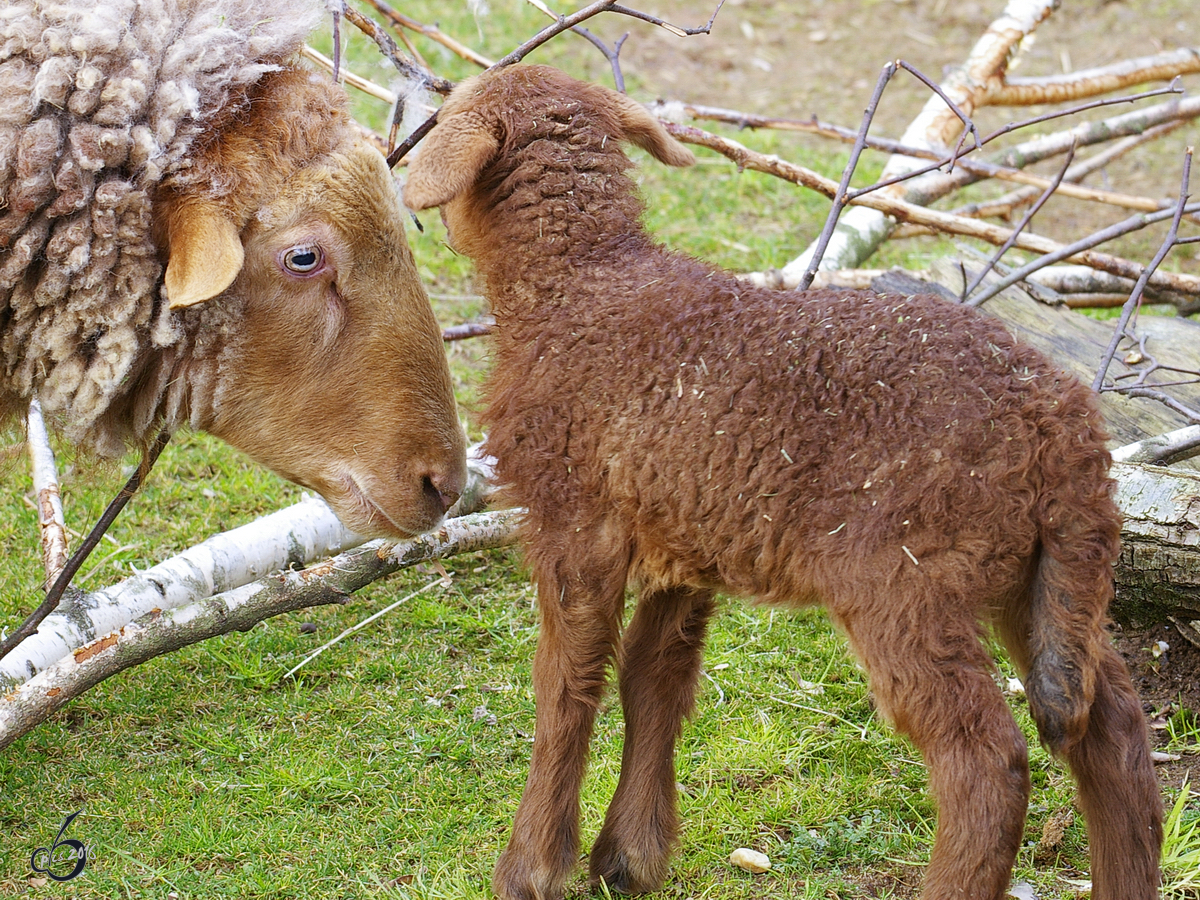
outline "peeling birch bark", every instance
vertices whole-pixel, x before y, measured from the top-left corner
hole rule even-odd
[[[504,510],[449,519],[436,531],[406,542],[372,541],[303,571],[287,571],[175,609],[153,608],[133,621],[64,656],[0,698],[0,750],[38,725],[61,707],[104,679],[151,659],[220,634],[247,630],[267,618],[307,607],[344,602],[350,593],[401,568],[466,552],[503,546],[514,541],[522,510]]]
[[[27,435],[35,494],[45,576],[44,587],[47,591],[64,567],[68,557],[66,530],[55,457],[51,447],[40,404],[36,399],[30,405],[27,421]]]

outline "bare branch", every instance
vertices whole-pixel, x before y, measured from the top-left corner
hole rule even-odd
[[[1119,302],[1107,305],[1122,306],[1134,288],[1136,279],[1124,278],[1084,266],[1072,265],[1058,265],[1042,269],[1029,275],[1025,282],[1039,284],[1061,295],[1091,295],[1119,296]],[[1153,302],[1177,305],[1189,302],[1195,302],[1195,298],[1189,298],[1185,296],[1147,286],[1145,296]],[[1067,304],[1073,306],[1072,297],[1067,296]]]
[[[415,61],[405,58],[393,38],[371,19],[363,15],[342,0],[342,14],[361,31],[373,40],[384,57],[389,60],[399,73],[406,78],[419,83],[428,89],[441,94],[448,94],[455,85],[446,79],[436,76],[417,65]]]
[[[849,159],[843,171],[842,177],[832,201],[832,205],[824,226],[816,244],[809,265],[798,286],[797,290],[806,290],[813,281],[840,215],[847,201],[847,189],[866,143],[867,134],[884,90],[897,70],[896,63],[888,63],[883,67],[871,98],[865,110],[861,126]]]
[[[612,11],[656,25],[665,29],[678,37],[694,36],[700,34],[709,34],[717,16],[726,0],[718,0],[717,6],[707,23],[703,26],[692,28],[681,28],[671,24],[655,16],[623,6],[613,6]]]
[[[544,29],[501,59],[492,64],[489,69],[505,67],[519,61],[535,49],[559,34],[598,14],[614,7],[616,0],[598,0],[569,16],[561,17],[552,25]],[[416,129],[387,156],[387,165],[394,168],[436,124],[437,116],[436,111]]]
[[[377,10],[395,25],[422,35],[442,45],[462,58],[483,68],[491,67],[495,62],[478,53],[471,48],[446,35],[435,26],[424,24],[397,11],[382,0],[368,0]]]
[[[814,119],[802,120],[764,116],[716,107],[671,101],[661,101],[647,105],[651,112],[668,121],[681,122],[684,115],[694,119],[719,121],[750,129],[767,128],[807,133],[852,144],[858,139],[859,131]],[[1078,164],[1068,172],[1057,192],[1061,196],[1103,203],[1123,208],[1152,211],[1169,206],[1174,202],[1070,184],[1146,141],[1156,139],[1186,124],[1187,119],[1165,123],[1124,139],[1120,146],[1106,150]],[[1052,180],[1019,169],[960,155],[953,160],[957,167],[976,176],[1018,183],[1029,186],[1028,199],[1034,199]],[[935,165],[913,171],[914,176],[944,168],[951,160],[944,151],[903,144],[895,140],[867,135],[865,142],[868,149],[933,161]],[[1025,192],[1015,192],[995,200],[960,208],[956,214],[983,217],[1003,214],[1024,200]],[[902,175],[852,193],[865,193],[907,179]],[[1040,161],[1040,157],[1027,159],[1028,163]],[[1192,115],[1200,115],[1199,107]]]
[[[980,144],[986,144],[1001,136],[1032,125],[1061,118],[1073,116],[1092,109],[1133,102],[1165,94],[1183,94],[1184,90],[1180,84],[1178,75],[1168,87],[1144,92],[1130,96],[1105,99],[1050,112],[1034,117],[1010,123],[992,132]]]
[[[37,631],[39,626],[55,609],[70,585],[71,580],[128,502],[137,491],[169,440],[169,432],[163,431],[159,435],[154,444],[144,452],[141,463],[120,492],[108,505],[101,517],[75,552],[62,568],[42,603],[19,627],[0,644],[0,661]]]
[[[1127,60],[1109,66],[1046,77],[1011,77],[988,93],[987,104],[993,106],[1017,106],[1068,101],[1101,94],[1148,82],[1171,79],[1183,74],[1200,72],[1200,52],[1192,48],[1182,48],[1150,56]]]
[[[616,90],[621,93],[625,93],[625,84],[623,74],[620,65],[619,56],[622,46],[629,36],[630,32],[625,32],[615,43],[611,49],[602,40],[587,29],[582,27],[576,27],[571,31],[584,37],[597,47],[609,62],[613,74]]]
[[[1177,221],[1183,214],[1200,211],[1200,202],[1172,210],[1166,210],[1151,214],[1138,214],[1092,234],[1069,245],[1062,246],[991,284],[985,292],[967,302],[973,307],[980,305],[1007,287],[1020,281],[1033,272],[1057,262],[1083,255],[1084,251],[1121,236],[1146,227],[1153,223],[1174,217]],[[1138,280],[1143,283],[1154,276],[1158,263],[1153,261],[1150,266],[1141,268]],[[1134,286],[1140,298],[1140,289]]]
[[[1188,147],[1185,153],[1180,195],[1170,231],[1150,265],[1146,267],[1136,284],[1122,312],[1109,347],[1093,382],[1093,390],[1100,392],[1103,388],[1104,378],[1135,309],[1140,306],[1143,291],[1152,274],[1175,243],[1181,218],[1186,211],[1193,147]]]
[[[466,323],[454,326],[449,326],[443,329],[442,336],[444,341],[456,341],[490,334],[492,330],[492,324],[484,322],[485,323]]]
[[[341,81],[367,94],[390,104],[395,102],[395,96],[392,92],[361,77],[343,67],[338,76]],[[334,61],[310,46],[306,45],[302,50],[302,55],[332,73],[334,69]]]
[[[1068,154],[1065,162],[1054,182],[1048,186],[1036,202],[1017,225],[1011,238],[1002,244],[964,290],[962,296],[962,301],[967,302],[972,293],[995,266],[1003,256],[1014,244],[1031,220],[1058,188],[1070,166],[1074,157],[1074,146]]]
[[[755,152],[734,141],[697,128],[668,122],[665,127],[674,136],[684,142],[708,147],[728,157],[739,166],[779,177],[823,194],[831,199],[836,194],[837,186],[833,181],[811,170],[772,156]],[[1012,230],[977,220],[942,212],[894,198],[881,192],[852,199],[848,202],[901,220],[927,226],[941,232],[974,237],[996,245],[1004,244],[1013,234]],[[1145,270],[1143,266],[1111,255],[1083,249],[1066,258],[1120,276],[1136,278]],[[1154,272],[1149,283],[1157,287],[1189,294],[1200,294],[1200,276],[1169,272]],[[1062,251],[1064,245],[1042,236],[1022,233],[1014,246],[1042,254],[1053,254]],[[1164,218],[1167,212],[1136,217],[1145,224]],[[751,278],[756,283],[766,283],[765,279]]]
[[[1174,201],[1158,200],[1080,186],[1070,183],[1077,182],[1145,143],[1170,133],[1187,123],[1181,120],[1156,126],[1140,134],[1122,138],[1109,147],[1069,167],[1057,194],[1099,202],[1123,208],[1150,211],[1170,205]],[[971,204],[952,210],[956,214],[985,218],[1009,215],[1015,209],[1035,199],[1045,186],[1045,180],[1020,172],[1027,179],[1027,186],[1013,191],[989,201]],[[1022,179],[998,175],[999,179],[1016,181]]]
[[[612,71],[616,88],[620,93],[625,93],[625,83],[619,60],[620,51],[625,41],[629,36],[628,32],[624,33],[621,38],[616,41],[614,47],[610,49],[604,41],[587,29],[581,26],[576,26],[570,31],[585,38],[597,48],[608,61]],[[561,17],[547,7],[541,0],[527,0],[525,1],[556,21]]]
[[[1112,452],[1112,460],[1116,462],[1167,465],[1200,455],[1200,425],[1191,425],[1177,430],[1140,441],[1118,448]]]

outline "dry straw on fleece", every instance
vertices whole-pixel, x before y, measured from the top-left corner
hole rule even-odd
[[[103,417],[140,354],[151,348],[197,352],[197,334],[222,323],[219,308],[171,312],[161,297],[162,267],[152,236],[151,204],[156,186],[186,176],[190,153],[203,145],[205,135],[237,113],[250,86],[297,51],[317,20],[318,7],[294,0],[7,0],[0,14],[0,418],[7,418],[35,394],[61,421],[68,436],[103,453],[118,453],[131,435]]]

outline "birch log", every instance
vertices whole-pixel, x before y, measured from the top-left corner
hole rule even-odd
[[[0,698],[0,750],[34,728],[58,709],[104,679],[163,654],[233,630],[245,631],[267,618],[298,609],[344,601],[350,593],[397,570],[424,561],[512,543],[521,514],[517,509],[452,518],[432,533],[404,542],[371,541],[306,570],[285,572],[172,610],[153,608],[138,619],[68,654]]]
[[[297,504],[212,538],[113,586],[89,593],[69,592],[56,610],[41,623],[38,630],[0,662],[0,691],[20,683],[75,650],[153,611],[173,609],[259,579],[271,572],[308,563],[363,543],[363,538],[345,528],[322,499],[309,496]]]
[[[29,637],[0,662],[0,691],[21,683],[69,653],[155,610],[175,609],[201,599],[245,585],[280,569],[300,568],[363,543],[364,538],[345,528],[322,499],[308,496],[299,503],[212,538],[111,587],[90,593],[68,592],[56,610],[42,622],[36,634]],[[461,498],[449,512],[451,518],[482,509],[491,488],[492,459],[481,456],[478,444],[468,451],[468,481]]]

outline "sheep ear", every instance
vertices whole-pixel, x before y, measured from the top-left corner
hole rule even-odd
[[[422,142],[417,158],[410,166],[403,192],[404,203],[411,210],[416,211],[443,205],[470,188],[499,148],[499,142],[486,123],[473,116],[452,116],[448,120],[439,122]]]
[[[686,167],[695,163],[695,158],[692,152],[670,135],[659,121],[641,104],[626,95],[613,91],[614,103],[626,138],[650,153],[662,163],[673,166]]]
[[[165,276],[166,295],[170,308],[175,309],[190,306],[212,299],[224,291],[236,278],[244,263],[244,252],[236,224],[215,207],[202,203],[184,203],[169,214],[168,230],[169,242],[169,259]]]

